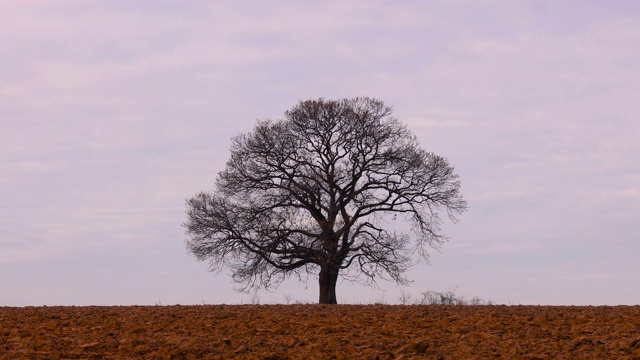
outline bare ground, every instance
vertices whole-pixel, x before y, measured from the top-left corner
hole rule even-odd
[[[63,307],[0,307],[0,358],[7,359],[264,359],[596,359],[640,359],[640,306],[591,307],[484,306],[296,305],[209,305],[201,306]]]

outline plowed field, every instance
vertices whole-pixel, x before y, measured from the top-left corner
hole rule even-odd
[[[0,308],[0,356],[4,359],[124,359],[133,358],[156,359],[477,359],[640,359],[640,306],[598,307],[476,306],[304,305],[211,305],[207,306],[88,307],[50,307]]]

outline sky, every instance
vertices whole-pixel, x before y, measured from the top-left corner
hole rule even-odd
[[[201,190],[213,190],[216,174],[224,168],[233,136],[252,130],[257,119],[278,119],[301,99],[375,97],[394,107],[394,115],[414,132],[423,148],[447,158],[461,177],[461,190],[470,207],[457,224],[447,223],[442,229],[451,240],[431,255],[430,264],[418,263],[406,274],[414,282],[405,288],[382,280],[375,289],[340,280],[337,290],[338,303],[397,303],[401,291],[419,300],[422,292],[454,290],[460,296],[478,296],[498,304],[569,305],[640,304],[640,55],[640,3],[636,1],[325,1],[243,1],[127,0],[101,1],[0,1],[0,306],[207,304],[275,303],[318,300],[315,273],[305,281],[289,280],[273,291],[238,293],[228,271],[215,274],[187,253],[184,243],[185,200]]]

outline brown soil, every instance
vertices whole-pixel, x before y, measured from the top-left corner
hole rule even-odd
[[[133,358],[156,359],[487,359],[493,358],[516,359],[640,359],[640,306],[598,307],[476,306],[302,305],[212,305],[208,306],[90,307],[50,307],[0,308],[0,357],[4,359],[114,359]]]

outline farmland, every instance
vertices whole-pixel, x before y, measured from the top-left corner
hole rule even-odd
[[[8,359],[117,359],[128,358],[161,359],[459,359],[640,359],[640,306],[592,307],[506,306],[297,305],[219,305],[175,306],[72,307],[0,307],[0,357]]]

